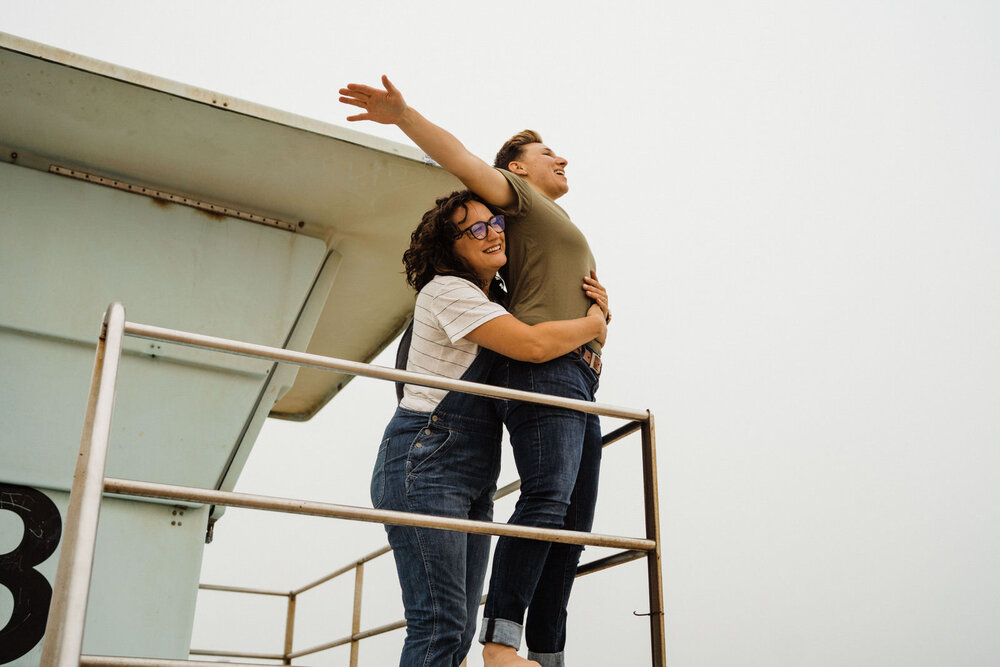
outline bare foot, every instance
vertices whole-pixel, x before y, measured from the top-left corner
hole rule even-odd
[[[513,647],[495,643],[488,643],[484,645],[483,654],[484,667],[541,667],[538,662],[528,660],[519,656]]]

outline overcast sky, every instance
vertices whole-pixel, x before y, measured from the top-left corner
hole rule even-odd
[[[984,665],[1000,663],[1000,505],[996,472],[1000,469],[1000,187],[1000,4],[985,1],[579,2],[497,3],[447,2],[69,2],[0,0],[0,30],[127,67],[332,123],[347,125],[336,90],[349,81],[373,83],[386,72],[413,105],[487,160],[510,134],[529,126],[569,162],[570,193],[560,201],[591,241],[614,311],[599,401],[652,409],[657,425],[669,663],[675,667],[807,665]],[[394,409],[389,386],[361,378],[308,424],[267,423],[237,490],[368,505],[368,478],[382,428]],[[287,589],[303,585],[385,544],[381,527],[231,511],[205,553],[204,581]],[[574,666],[648,664],[646,611],[645,568],[641,562],[581,579],[571,607],[569,659]],[[281,649],[282,608],[207,594],[200,603],[194,645],[272,651]],[[638,439],[608,449],[595,532],[642,535]],[[348,635],[352,581],[346,579],[300,600],[296,648]],[[368,567],[363,628],[402,617],[390,557]],[[403,632],[362,643],[362,665],[392,665]],[[337,649],[305,661],[315,665],[347,665],[347,649]],[[352,128],[406,143],[397,128],[351,123]]]

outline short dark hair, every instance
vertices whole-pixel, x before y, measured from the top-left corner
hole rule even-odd
[[[534,143],[542,143],[542,138],[538,133],[532,130],[525,130],[516,134],[505,142],[498,152],[493,163],[495,168],[509,169],[510,162],[518,160],[522,155],[524,146]]]
[[[467,217],[469,203],[475,201],[489,207],[483,200],[469,190],[461,190],[437,199],[434,207],[423,214],[421,221],[411,235],[410,247],[403,253],[403,262],[408,283],[418,292],[437,275],[448,275],[460,277],[480,286],[482,281],[454,250],[455,236],[459,230],[452,220],[458,210],[463,208]],[[490,297],[502,303],[503,298],[494,279],[489,287]]]

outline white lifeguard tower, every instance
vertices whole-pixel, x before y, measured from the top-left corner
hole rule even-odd
[[[368,362],[398,334],[412,311],[412,297],[400,276],[400,256],[421,213],[458,182],[412,148],[115,66],[0,33],[0,511],[0,588],[0,665],[38,665],[45,618],[80,435],[100,318],[111,301],[125,302],[133,319],[279,347]],[[107,469],[109,475],[232,491],[266,416],[307,420],[353,377],[144,341],[127,341]],[[129,498],[104,501],[84,644],[86,653],[187,658],[203,547],[217,513],[209,506]]]

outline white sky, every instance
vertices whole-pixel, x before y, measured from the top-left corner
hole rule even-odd
[[[337,124],[351,111],[336,101],[339,86],[388,74],[412,104],[488,160],[511,133],[530,126],[569,161],[570,192],[561,202],[591,241],[614,311],[599,401],[652,409],[657,418],[669,662],[673,667],[1000,664],[1000,493],[1000,351],[1000,131],[1000,6],[994,2],[541,2],[527,5],[459,2],[72,2],[0,0],[0,30],[120,65]],[[309,424],[267,423],[237,490],[367,505],[369,471],[382,429],[392,410],[391,388],[359,379]],[[289,589],[307,583],[384,544],[381,527],[233,512],[224,517],[205,556],[205,581]],[[569,656],[572,665],[648,665],[647,623],[630,612],[647,610],[642,562],[581,579],[571,609]],[[194,643],[264,651],[279,650],[284,626],[279,605],[203,596]],[[637,438],[607,450],[596,532],[643,534]],[[300,599],[296,648],[348,635],[352,580]],[[402,617],[390,557],[368,568],[363,628]],[[361,643],[362,665],[392,665],[403,633]],[[315,665],[347,665],[347,649],[337,649],[305,661]],[[405,142],[396,128],[351,124],[353,128]]]

